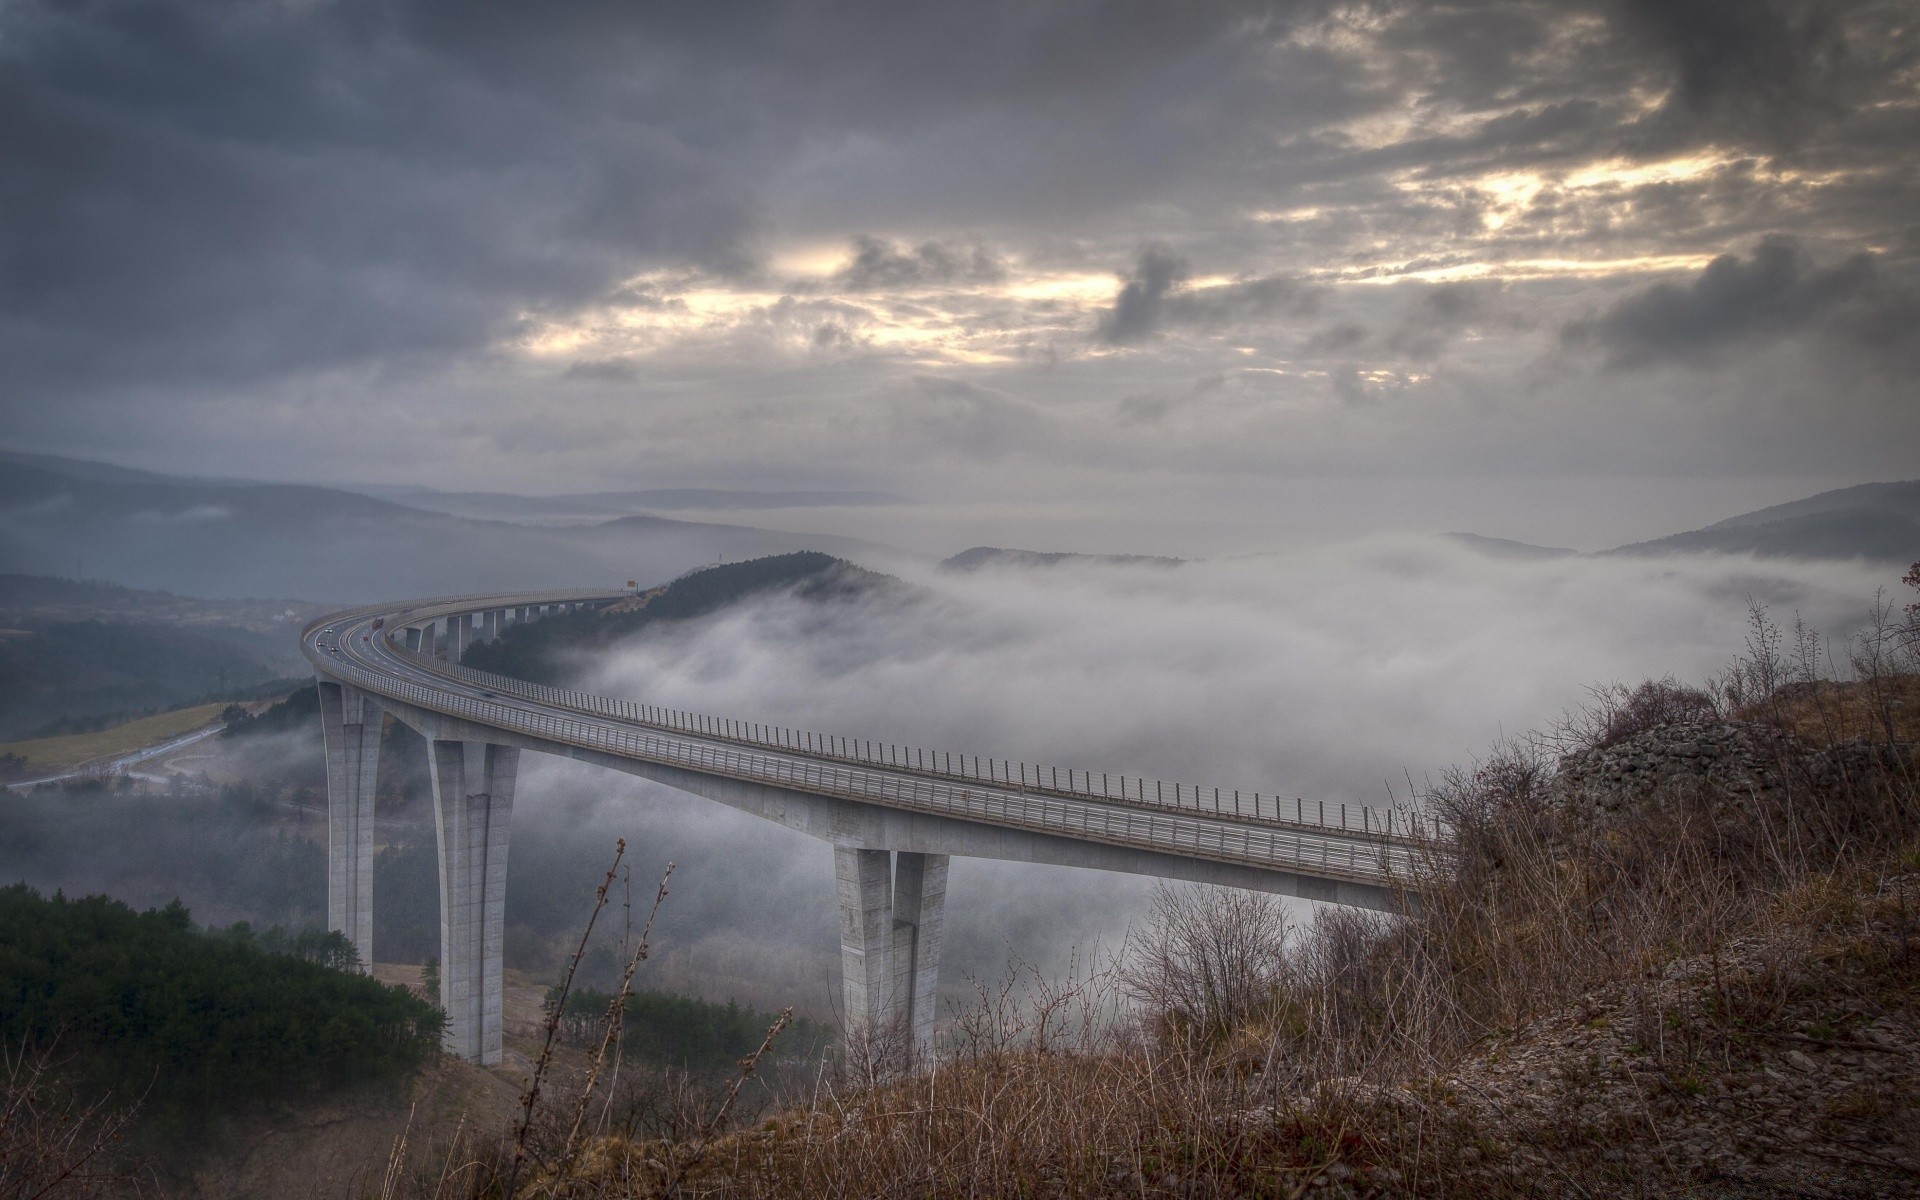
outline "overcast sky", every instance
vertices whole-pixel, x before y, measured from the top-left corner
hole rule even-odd
[[[10,446],[195,472],[540,492],[666,486],[878,488],[928,501],[907,540],[1168,552],[1261,549],[1313,530],[1450,527],[1588,547],[1664,533],[1833,485],[1920,475],[1920,9],[1909,1],[1671,0],[1381,4],[974,0],[966,4],[296,1],[233,3],[11,1],[0,6],[0,437]]]

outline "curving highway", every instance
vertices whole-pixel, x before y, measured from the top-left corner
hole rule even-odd
[[[1388,910],[1403,909],[1438,838],[1418,815],[908,747],[688,712],[532,684],[474,670],[457,662],[465,645],[545,614],[613,604],[627,594],[574,592],[460,598],[363,607],[322,618],[303,631],[303,648],[322,684],[332,822],[329,917],[371,959],[371,800],[382,710],[429,738],[442,862],[443,1001],[451,1019],[449,1045],[481,1062],[497,1054],[498,934],[511,795],[519,751],[559,754],[654,779],[809,833],[834,845],[840,889],[848,1027],[905,1020],[914,1046],[928,1046],[947,856],[955,854],[1108,869],[1228,885]],[[473,949],[470,977],[456,942]]]

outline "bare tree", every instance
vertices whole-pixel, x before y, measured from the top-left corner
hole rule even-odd
[[[60,1081],[51,1048],[17,1045],[0,1048],[0,1198],[75,1198],[101,1195],[129,1182],[131,1177],[113,1163],[113,1151],[132,1121],[137,1105],[114,1107],[104,1099],[86,1100]]]
[[[1121,986],[1160,1022],[1164,1031],[1216,1041],[1270,1008],[1286,972],[1289,926],[1281,902],[1273,896],[1234,889],[1162,883],[1155,890],[1148,926],[1128,936]]]

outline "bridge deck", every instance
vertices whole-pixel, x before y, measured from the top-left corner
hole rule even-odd
[[[815,795],[1201,860],[1383,887],[1411,886],[1433,845],[1413,814],[1340,806],[1325,807],[1256,796],[1074,770],[1062,772],[1006,761],[935,753],[705,716],[508,679],[411,651],[396,640],[402,629],[432,619],[533,605],[606,603],[615,596],[574,592],[451,599],[404,606],[379,605],[336,614],[307,627],[302,646],[319,673],[407,705],[520,736],[565,752],[574,749]]]

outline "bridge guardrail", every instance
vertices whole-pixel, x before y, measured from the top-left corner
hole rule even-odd
[[[395,641],[389,630],[390,648],[426,669],[526,699],[589,714],[672,731],[858,765],[867,765],[1020,791],[1222,818],[1387,842],[1427,843],[1444,839],[1443,824],[1435,814],[1300,799],[1191,785],[924,749],[811,732],[661,707],[515,679],[425,655]]]
[[[473,698],[382,675],[342,660],[317,664],[326,672],[381,696],[559,744],[744,780],[870,803],[1132,847],[1391,887],[1413,883],[1420,867],[1419,853],[1412,847],[1310,836],[1138,810],[1092,806],[1058,798],[963,787],[941,780],[882,775],[839,764],[779,758],[640,730],[621,730]]]

